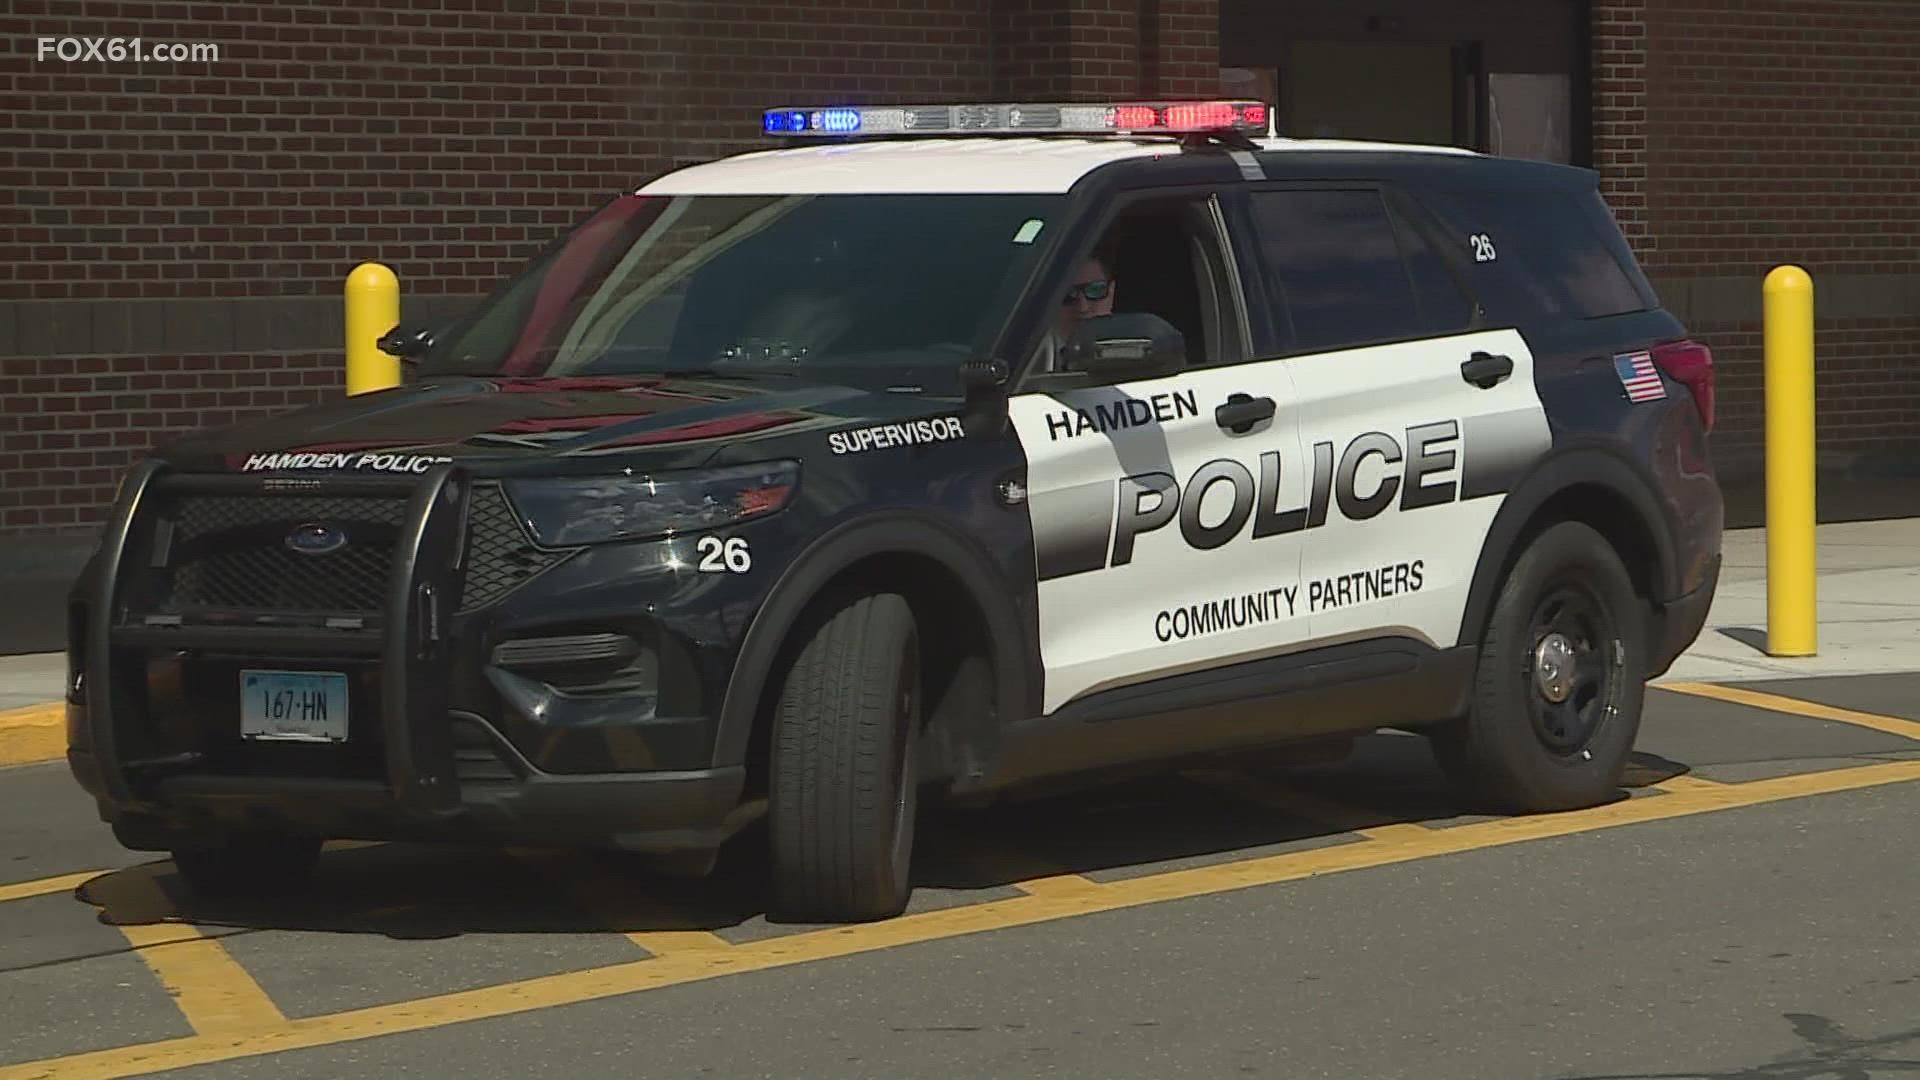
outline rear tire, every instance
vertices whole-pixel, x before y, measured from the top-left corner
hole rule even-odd
[[[775,909],[780,917],[793,921],[848,922],[892,917],[903,911],[911,895],[909,873],[918,805],[917,744],[921,714],[919,637],[912,610],[901,595],[884,593],[859,596],[828,610],[785,673],[773,710],[768,819]]]
[[[1524,551],[1503,583],[1480,644],[1470,709],[1467,718],[1431,734],[1431,745],[1441,766],[1470,799],[1508,813],[1548,812],[1588,807],[1615,799],[1640,726],[1645,689],[1646,653],[1644,608],[1617,553],[1597,531],[1576,521],[1546,528]]]
[[[280,895],[299,889],[308,881],[324,843],[319,839],[269,834],[244,834],[221,838],[209,844],[182,845],[171,849],[172,860],[193,893],[211,898]]]

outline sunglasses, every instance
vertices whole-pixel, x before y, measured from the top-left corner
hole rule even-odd
[[[1105,299],[1109,294],[1111,283],[1106,280],[1095,280],[1070,287],[1061,301],[1063,306],[1069,306],[1082,296],[1090,301],[1097,302]]]

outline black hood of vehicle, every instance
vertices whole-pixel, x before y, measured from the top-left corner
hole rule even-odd
[[[643,454],[659,468],[701,463],[730,443],[812,430],[826,431],[857,422],[925,414],[939,408],[925,398],[777,377],[750,379],[635,377],[439,379],[324,403],[190,435],[165,447],[161,456],[183,469],[221,471],[322,470],[352,472],[418,472],[425,460],[520,459],[619,453]]]

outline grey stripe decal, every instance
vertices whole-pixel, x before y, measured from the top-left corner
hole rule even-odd
[[[1243,180],[1263,180],[1267,178],[1264,169],[1252,153],[1244,150],[1231,150],[1230,154],[1238,166]]]
[[[1114,480],[1096,482],[1030,495],[1029,510],[1034,536],[1038,578],[1042,581],[1106,568],[1114,494]]]
[[[1551,449],[1551,434],[1542,415],[1536,409],[1528,408],[1503,413],[1466,418],[1463,426],[1460,498],[1464,500],[1508,492],[1526,473],[1533,463]]]

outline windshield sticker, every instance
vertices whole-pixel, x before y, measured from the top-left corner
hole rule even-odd
[[[451,457],[442,456],[386,453],[364,453],[358,454],[313,452],[283,453],[258,453],[249,455],[241,467],[242,472],[306,469],[364,471],[419,474],[429,472],[434,465],[452,461]]]
[[[1013,238],[1014,244],[1028,245],[1033,243],[1044,227],[1044,223],[1039,219],[1029,219],[1022,225]]]
[[[901,423],[881,425],[830,434],[829,441],[833,454],[858,453],[877,448],[888,448],[941,442],[964,437],[964,429],[958,417],[943,417]]]

